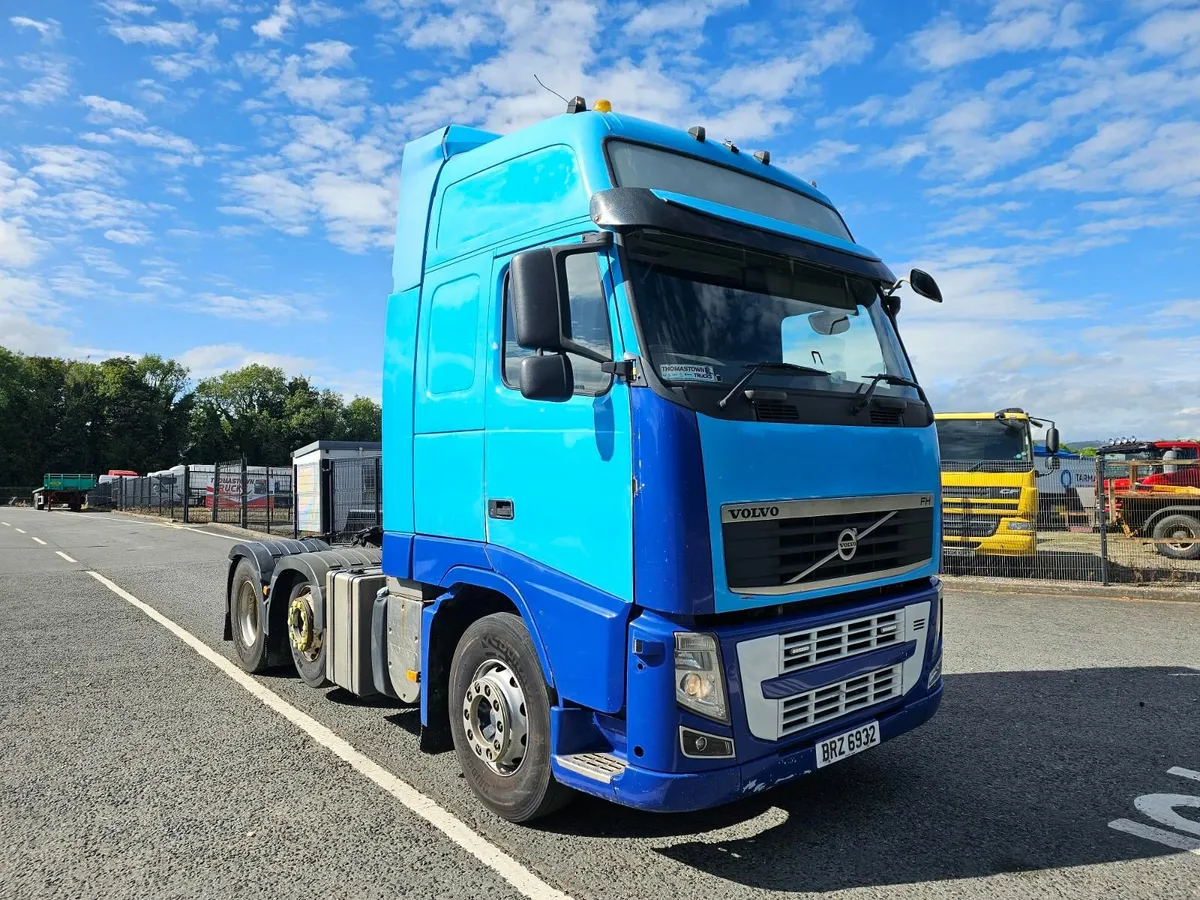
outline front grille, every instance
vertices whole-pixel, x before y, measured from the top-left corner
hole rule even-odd
[[[902,695],[903,691],[902,664],[892,666],[782,700],[779,706],[779,735],[786,736]]]
[[[1001,516],[972,513],[955,513],[943,511],[943,535],[950,537],[990,537],[997,532]]]
[[[834,624],[819,628],[782,635],[780,647],[780,673],[788,673],[867,652],[901,642],[904,631],[904,610],[896,610],[877,615]]]
[[[932,559],[934,520],[932,494],[805,501],[723,506],[722,510],[724,556],[729,589],[741,593],[782,593],[807,590],[819,586],[844,585],[912,571]]]
[[[755,400],[754,405],[757,420],[767,422],[799,422],[800,418],[798,409],[795,405],[781,401],[763,400]]]
[[[1021,491],[1019,487],[964,486],[963,486],[944,486],[942,492],[944,499],[982,499],[1019,501]]]

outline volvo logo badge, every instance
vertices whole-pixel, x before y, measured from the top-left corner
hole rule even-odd
[[[858,547],[858,538],[857,531],[852,528],[846,528],[839,535],[837,543],[837,554],[844,561],[850,561],[856,554]]]

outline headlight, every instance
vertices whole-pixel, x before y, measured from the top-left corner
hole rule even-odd
[[[676,632],[674,657],[676,698],[679,705],[703,716],[722,722],[729,722],[725,693],[725,685],[719,650],[715,636],[708,634]]]
[[[1030,532],[1034,530],[1034,525],[1030,522],[1019,520],[1010,520],[1007,524],[1007,529],[1013,531]]]

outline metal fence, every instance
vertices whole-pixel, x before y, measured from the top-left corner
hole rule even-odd
[[[192,524],[221,523],[274,535],[295,535],[292,467],[250,466],[244,459],[211,465],[180,465],[166,472],[138,477],[122,477],[98,486],[87,495],[88,508],[106,508],[159,516]]]
[[[0,486],[0,506],[32,506],[32,496],[37,487],[29,486]]]
[[[947,574],[1091,582],[1107,584],[1167,583],[1200,590],[1200,465],[1195,461],[1129,460],[1097,457],[1092,459],[1039,459],[1034,470],[1013,461],[949,462],[943,465],[943,571]]]

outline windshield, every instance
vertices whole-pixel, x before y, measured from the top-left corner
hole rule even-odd
[[[940,453],[943,464],[991,462],[995,463],[1020,464],[1015,468],[1028,468],[1032,463],[1032,449],[1027,421],[1018,419],[991,419],[939,419],[936,424]]]
[[[890,321],[881,309],[875,285],[865,279],[826,271],[785,258],[680,236],[644,232],[632,235],[625,241],[630,275],[646,355],[661,380],[669,384],[731,386],[757,363],[785,363],[815,372],[781,367],[761,369],[754,377],[755,385],[769,384],[812,391],[852,393],[866,388],[873,376],[883,373],[909,379],[913,378]],[[913,388],[880,381],[875,394],[916,398]]]

